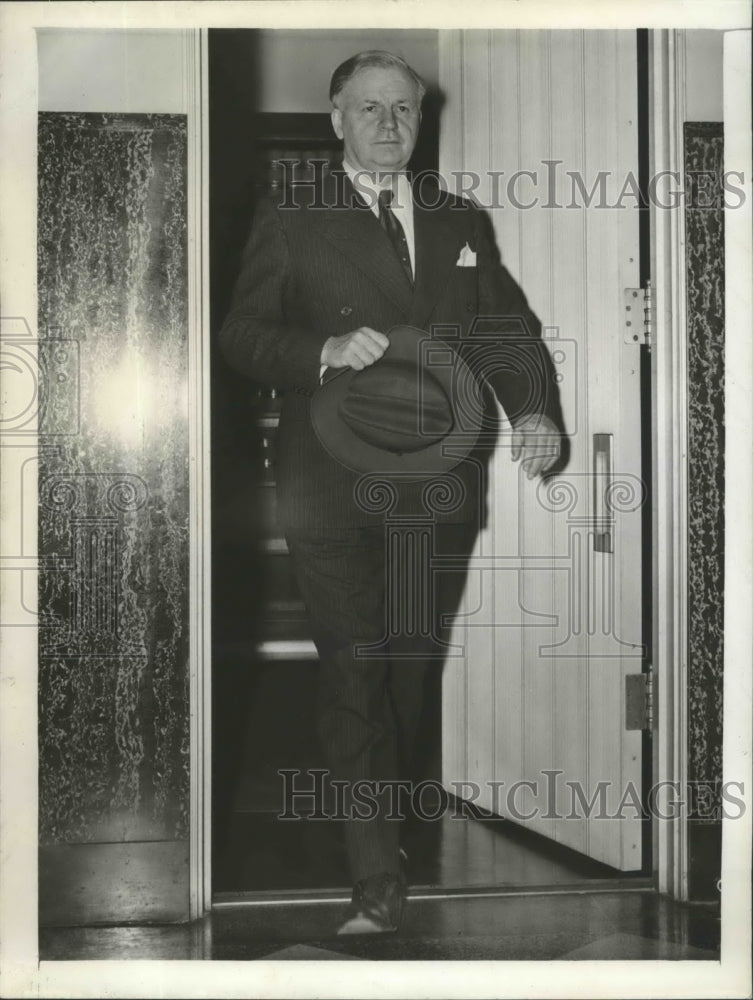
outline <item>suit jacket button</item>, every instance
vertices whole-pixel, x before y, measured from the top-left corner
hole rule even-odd
[[[340,314],[345,317],[351,315],[353,311],[351,307],[346,305],[341,308]]]
[[[466,307],[469,312],[473,312],[474,310],[474,303],[472,302],[466,302]]]

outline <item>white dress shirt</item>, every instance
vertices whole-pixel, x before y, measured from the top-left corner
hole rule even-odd
[[[378,219],[379,214],[378,195],[381,190],[389,188],[393,190],[391,209],[404,230],[409,251],[412,272],[415,279],[415,244],[412,191],[410,181],[405,173],[385,174],[379,178],[363,170],[357,170],[344,160],[343,167],[357,191],[364,199]]]

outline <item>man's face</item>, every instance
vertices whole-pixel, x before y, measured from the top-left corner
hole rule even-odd
[[[420,109],[416,84],[399,68],[368,67],[358,72],[345,86],[336,99],[339,106],[332,111],[332,122],[336,135],[344,141],[344,157],[354,168],[372,172],[402,170],[408,163],[416,142],[420,120]]]

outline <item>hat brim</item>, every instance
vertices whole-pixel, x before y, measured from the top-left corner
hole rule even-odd
[[[402,360],[418,364],[425,369],[427,360],[431,376],[439,382],[448,398],[455,403],[458,387],[462,386],[465,403],[460,414],[454,404],[455,418],[453,429],[443,438],[417,451],[399,454],[367,443],[348,426],[340,415],[340,403],[347,396],[353,379],[358,373],[350,368],[337,369],[315,391],[311,404],[311,418],[316,433],[325,450],[341,464],[353,472],[394,475],[405,481],[420,480],[449,471],[467,457],[475,445],[482,425],[482,405],[480,388],[469,367],[452,346],[445,341],[430,336],[426,331],[407,326],[398,326],[387,332],[391,343],[382,358],[395,362]]]

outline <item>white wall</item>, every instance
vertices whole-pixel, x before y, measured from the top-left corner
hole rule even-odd
[[[339,64],[357,52],[374,48],[385,49],[405,58],[429,85],[436,83],[438,74],[437,61],[438,32],[431,30],[319,30],[261,30],[255,33],[258,39],[258,60],[257,77],[261,83],[260,110],[270,112],[327,112],[330,107],[328,99],[329,83],[332,72]]]
[[[185,35],[180,31],[45,29],[38,30],[39,90],[39,111],[104,111],[177,113],[186,110],[183,74]],[[257,76],[261,83],[260,110],[280,112],[328,111],[327,93],[332,69],[355,52],[371,48],[383,48],[403,56],[430,84],[436,84],[438,73],[438,31],[428,30],[269,30],[258,30]],[[723,31],[689,30],[685,32],[687,121],[722,121]]]
[[[685,34],[686,58],[685,83],[686,91],[686,121],[712,121],[721,122],[723,118],[723,46],[724,32],[709,30],[687,30]]]
[[[186,113],[188,109],[185,73],[185,48],[188,43],[186,32],[178,30],[145,31],[92,30],[45,28],[37,31],[38,49],[39,110],[45,112]]]
[[[186,85],[184,77],[186,33],[181,31],[46,29],[38,30],[39,111],[185,113],[186,109]],[[431,85],[437,83],[437,31],[368,29],[358,30],[295,30],[269,29],[249,32],[249,58],[256,62],[249,70],[259,82],[259,110],[269,112],[320,112],[329,110],[328,89],[333,68],[358,51],[375,48],[386,49],[404,57]]]

